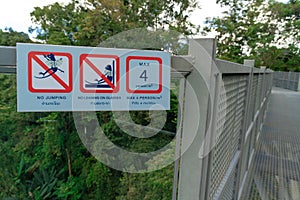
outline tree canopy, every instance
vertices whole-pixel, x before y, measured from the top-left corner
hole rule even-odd
[[[4,31],[0,29],[0,45],[5,46],[15,46],[17,42],[25,43],[29,43],[32,42],[30,38],[29,39],[29,35],[23,32],[19,32],[15,31],[11,28],[8,28],[4,30]]]
[[[0,180],[7,180],[0,182],[0,198],[29,199],[134,199],[171,199],[173,175],[173,165],[154,172],[142,174],[135,174],[123,173],[108,167],[96,160],[83,145],[77,133],[71,113],[67,112],[60,113],[56,112],[46,113],[16,113],[16,77],[12,75],[0,75],[0,87],[1,91],[0,98],[0,152],[2,153],[0,165]],[[195,0],[142,1],[134,0],[86,0],[82,2],[73,0],[70,4],[63,5],[56,3],[43,7],[36,7],[31,14],[32,20],[39,26],[30,28],[31,33],[35,32],[38,39],[45,43],[65,45],[74,45],[97,46],[111,36],[135,28],[143,28],[143,30],[169,29],[188,35],[198,29],[188,21],[188,15],[197,5]],[[148,152],[158,150],[174,139],[174,135],[167,135],[162,132],[153,137],[146,139],[140,139],[132,137],[120,129],[114,121],[112,112],[97,112],[97,118],[103,129],[106,136],[115,144],[121,147],[134,152]],[[174,89],[171,95],[171,110],[167,112],[167,122],[163,130],[170,132],[176,132],[177,118],[177,106],[178,102],[175,94],[178,89],[178,84],[173,82]],[[14,45],[18,42],[31,42],[27,34],[15,32],[11,29],[7,31],[0,31],[0,42],[4,45]],[[149,112],[129,112],[135,123],[143,125],[149,124],[150,120]],[[94,121],[87,119],[87,132],[97,132],[93,127]],[[165,42],[166,45],[173,45],[172,49],[186,50],[186,46],[174,46],[178,44]],[[165,36],[161,39],[178,38],[178,33]],[[150,167],[155,164],[155,160],[150,159],[146,162]],[[104,45],[115,45],[108,40]],[[124,36],[136,37],[129,32]]]
[[[256,66],[267,66],[274,70],[291,71],[300,71],[299,61],[299,8],[300,2],[297,0],[292,0],[287,3],[282,3],[274,1],[256,0],[219,0],[218,3],[222,6],[227,6],[228,10],[223,13],[223,16],[206,20],[207,26],[204,32],[216,31],[218,42],[218,54],[221,58],[242,63],[245,58],[252,58],[256,60]]]
[[[150,1],[130,0],[87,0],[80,2],[74,0],[66,5],[61,5],[57,3],[41,8],[37,7],[31,14],[32,19],[38,26],[38,28],[31,28],[31,31],[37,30],[37,38],[52,44],[84,45],[85,46],[97,46],[101,42],[110,37],[124,31],[136,28],[168,29],[175,30],[183,34],[190,35],[199,29],[191,23],[188,18],[190,13],[198,6],[196,0],[186,0],[182,1],[176,0],[161,1],[157,0]]]

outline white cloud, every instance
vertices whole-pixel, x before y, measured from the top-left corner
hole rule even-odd
[[[209,17],[220,16],[222,12],[223,10],[224,12],[224,8],[222,8],[218,5],[217,5],[215,1],[209,0],[198,0],[200,7],[200,9],[196,10],[191,16],[191,20],[194,24],[201,25],[204,23],[206,18]]]
[[[12,27],[14,30],[19,31],[27,32],[28,28],[32,25],[30,14],[34,9],[34,7],[40,7],[51,4],[56,2],[63,3],[67,3],[71,1],[72,0],[26,0],[22,1],[18,0],[8,0],[6,1],[2,1],[2,5],[0,7],[0,29],[2,29]]]

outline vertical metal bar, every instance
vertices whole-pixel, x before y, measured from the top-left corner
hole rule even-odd
[[[199,151],[205,139],[205,134],[207,131],[207,122],[210,110],[209,111],[210,103],[210,94],[209,89],[210,85],[206,85],[211,83],[212,66],[215,53],[215,39],[202,39],[200,40],[191,40],[189,50],[189,54],[195,58],[194,70],[192,70],[191,74],[187,77],[187,81],[185,95],[185,101],[183,125],[182,140],[181,150],[182,154],[180,166],[178,199],[182,200],[199,199],[204,199],[204,191],[206,191],[207,186],[202,184],[205,179],[207,175],[204,168],[207,166],[207,157],[199,157]]]
[[[298,73],[298,87],[297,91],[300,91],[300,73]]]
[[[180,82],[179,91],[179,97],[178,95],[179,100],[178,117],[177,126],[176,143],[175,156],[176,160],[174,164],[174,174],[173,183],[172,200],[176,200],[177,198],[177,193],[179,174],[179,167],[181,152],[181,144],[182,134],[183,126],[182,128],[183,122],[183,112],[184,106],[185,100],[184,102],[185,92],[186,80],[185,78],[181,78]]]
[[[264,77],[265,71],[264,69],[266,68],[261,67],[262,70],[264,70],[263,73],[260,73],[260,77],[262,77],[261,80],[261,84],[259,94],[260,95],[258,108],[259,112],[259,115],[262,113],[260,112],[261,110],[261,108],[264,97]],[[259,117],[258,115],[258,119]]]
[[[265,90],[266,86],[265,87],[266,83],[266,67],[262,67],[260,68],[264,70],[263,73],[262,83],[261,94],[260,105],[259,109],[260,111],[258,119],[259,119],[258,122],[258,127],[257,132],[258,130],[257,136],[261,131],[261,127],[263,126],[261,126],[263,122],[262,118],[263,118],[265,112],[264,111],[265,106],[266,102],[265,99],[266,101],[266,88]]]
[[[220,93],[219,88],[221,76],[219,73],[217,73],[215,74],[214,75],[215,86],[214,91],[213,101],[212,114],[212,123],[211,121],[212,128],[211,133],[212,135],[210,143],[210,149],[212,149],[215,142],[216,138],[217,119],[218,107],[218,102],[219,98],[218,98]]]
[[[293,72],[289,71],[288,73],[287,82],[287,89],[292,90],[291,83],[292,79],[291,81],[291,73]]]
[[[254,61],[250,62],[251,61],[245,61],[244,65],[250,67],[251,67],[250,70],[248,83],[247,94],[246,100],[245,117],[245,123],[243,125],[243,131],[242,131],[244,135],[242,140],[243,142],[245,141],[246,133],[249,128],[251,124],[251,121],[249,121],[253,118],[250,116],[248,116],[252,113],[250,112],[252,108],[251,109],[252,102],[251,102],[253,94],[252,95],[253,79],[254,75],[253,73]],[[243,143],[242,144],[243,146]]]
[[[249,114],[251,107],[251,94],[252,90],[253,74],[254,60],[245,60],[244,63],[244,67],[249,67],[249,71],[247,87],[247,91],[245,99],[244,117],[243,122],[242,128],[240,136],[240,141],[239,148],[241,151],[240,157],[238,165],[237,173],[236,192],[234,199],[239,199],[240,197],[242,188],[240,188],[242,177],[243,179],[244,174],[242,174],[242,170],[243,164],[245,158],[243,156],[246,148],[244,147],[246,139],[246,133],[249,128],[250,123],[249,120]]]
[[[213,159],[211,151],[213,151],[214,145],[216,141],[217,131],[216,132],[217,125],[217,121],[218,107],[219,93],[220,93],[219,89],[220,85],[220,79],[222,78],[220,73],[216,73],[215,75],[214,73],[213,81],[215,81],[214,92],[212,99],[212,115],[211,120],[212,118],[211,124],[211,128],[210,132],[207,133],[211,135],[209,138],[210,142],[209,140],[208,144],[207,144],[210,151],[207,157],[207,173],[206,175],[207,177],[203,185],[206,185],[205,194],[205,199],[209,199],[211,180],[211,176],[213,163]]]

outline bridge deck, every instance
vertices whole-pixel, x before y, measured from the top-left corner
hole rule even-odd
[[[250,188],[247,199],[272,199],[289,200],[293,199],[298,200],[300,199],[300,93],[277,88],[273,88],[269,107],[262,133],[257,145],[257,149],[251,175]]]

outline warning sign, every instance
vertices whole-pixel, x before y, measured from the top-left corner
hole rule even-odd
[[[118,56],[114,55],[92,54],[82,54],[80,57],[80,88],[81,92],[86,93],[116,93],[119,91],[120,67],[120,60]]]
[[[162,92],[162,59],[157,57],[134,56],[128,56],[126,62],[126,88],[128,93],[147,94],[158,94]]]
[[[170,74],[171,56],[169,52],[144,50],[91,47],[68,46],[37,44],[29,44],[19,43],[17,47],[17,111],[22,112],[77,111],[97,111],[148,110],[170,110]]]
[[[30,52],[28,55],[28,87],[30,92],[35,93],[70,93],[72,90],[72,57],[69,53],[51,52]]]

